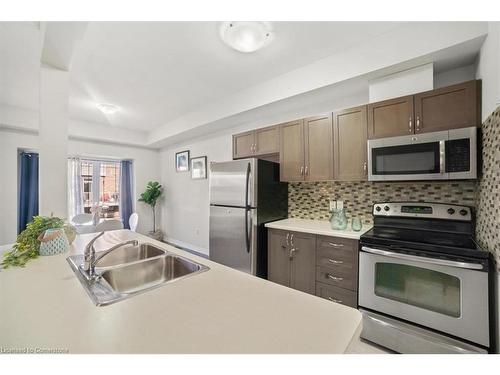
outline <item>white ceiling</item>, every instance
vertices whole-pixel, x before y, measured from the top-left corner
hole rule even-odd
[[[76,119],[139,130],[149,131],[208,103],[217,101],[234,93],[363,42],[397,27],[398,23],[386,22],[273,22],[276,37],[272,44],[262,50],[252,54],[244,54],[234,51],[223,44],[218,35],[219,22],[90,22],[83,38],[73,57],[71,69],[70,116]],[[2,72],[0,102],[19,107],[33,109],[38,109],[38,70],[40,55],[40,41],[39,30],[36,23],[0,23],[0,56]],[[96,102],[107,102],[119,105],[123,109],[115,115],[106,117],[94,107]]]
[[[429,23],[363,22],[273,22],[275,39],[268,47],[251,54],[239,53],[224,45],[218,35],[219,22],[89,22],[82,40],[75,49],[70,70],[70,86],[69,109],[71,118],[114,128],[125,128],[148,133],[159,131],[201,108],[214,108],[226,105],[230,99],[239,100],[237,94],[329,57],[357,50],[384,37],[402,33],[404,28],[428,29]],[[36,111],[38,107],[38,87],[42,37],[39,24],[35,22],[0,22],[0,103]],[[438,71],[473,62],[482,41],[455,48],[432,58]],[[122,108],[117,114],[104,116],[95,106],[98,102],[112,103]],[[286,98],[289,87],[276,87]],[[176,134],[189,130],[188,126],[176,130]],[[347,86],[334,96],[341,98]],[[312,72],[311,80],[317,79]]]

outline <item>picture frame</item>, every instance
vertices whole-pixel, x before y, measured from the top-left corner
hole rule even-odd
[[[189,171],[190,165],[190,155],[189,149],[185,151],[177,152],[175,155],[175,162],[176,172],[185,172]]]
[[[194,179],[206,179],[207,177],[207,156],[203,156],[199,157],[196,157],[191,159],[191,178]]]

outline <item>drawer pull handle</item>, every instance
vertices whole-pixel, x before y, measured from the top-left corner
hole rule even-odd
[[[341,261],[332,259],[328,259],[329,262],[333,264],[342,264],[345,262]]]
[[[344,279],[341,277],[337,277],[330,274],[327,274],[327,277],[332,280],[335,281],[341,281]]]
[[[329,300],[333,302],[340,303],[344,303],[342,302],[344,301],[340,300],[330,297],[328,297]]]
[[[342,247],[345,245],[341,244],[333,243],[329,242],[328,244],[333,247]]]

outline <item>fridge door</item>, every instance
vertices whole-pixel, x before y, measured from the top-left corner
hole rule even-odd
[[[254,187],[256,178],[256,159],[243,159],[234,161],[211,163],[210,168],[210,205],[241,207],[256,207],[256,202],[255,197],[256,192]]]
[[[230,207],[210,206],[210,217],[209,256],[211,260],[247,273],[255,274],[256,268],[256,209],[250,209]]]

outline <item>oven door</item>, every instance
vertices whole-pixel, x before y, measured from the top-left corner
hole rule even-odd
[[[446,171],[445,156],[445,143],[448,139],[448,131],[424,134],[378,139],[368,141],[368,149],[369,181],[376,181],[399,180],[421,180],[448,179],[449,175]]]
[[[484,266],[474,263],[466,263],[449,260],[423,257],[389,251],[373,247],[362,246],[359,262],[359,305],[366,308],[421,325],[489,347],[488,273],[481,270]]]

